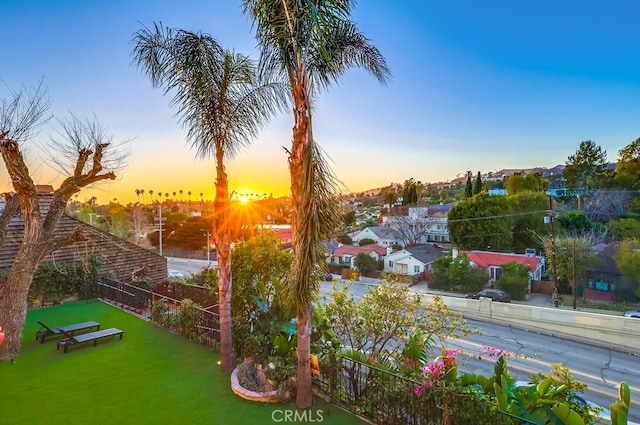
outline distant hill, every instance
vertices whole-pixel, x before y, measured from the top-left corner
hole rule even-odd
[[[544,167],[522,168],[514,168],[504,169],[497,171],[481,173],[481,178],[486,181],[491,180],[501,180],[516,173],[521,173],[530,174],[539,172],[546,178],[562,176],[565,165],[560,164],[550,168]],[[344,194],[348,197],[361,197],[363,196],[368,197],[379,196],[382,187],[359,191]],[[425,184],[434,184],[440,187],[453,185],[466,182],[466,176],[461,177],[457,177],[449,181],[439,182],[425,182]],[[396,191],[403,189],[403,183],[390,183]]]

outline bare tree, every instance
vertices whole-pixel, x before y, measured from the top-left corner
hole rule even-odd
[[[604,222],[619,216],[623,213],[624,209],[629,197],[630,191],[617,191],[597,190],[588,196],[584,196],[584,211],[593,221]]]
[[[60,248],[87,238],[83,226],[70,233],[60,234],[55,232],[56,225],[63,214],[69,199],[83,188],[105,180],[115,180],[115,168],[105,169],[105,164],[116,165],[124,158],[115,148],[113,156],[104,156],[109,143],[103,128],[94,120],[82,120],[73,115],[68,120],[60,122],[62,130],[59,138],[53,139],[50,148],[58,153],[48,158],[62,170],[68,171],[59,188],[55,190],[50,204],[43,209],[39,202],[37,190],[19,145],[30,140],[48,119],[49,102],[47,93],[41,84],[34,89],[10,93],[9,100],[0,100],[0,151],[15,193],[4,194],[8,205],[0,214],[0,235],[5,235],[12,215],[20,214],[24,223],[24,231],[21,242],[5,283],[0,288],[0,321],[6,330],[6,339],[0,350],[0,360],[12,360],[21,350],[23,328],[27,311],[27,297],[34,273],[43,258]]]

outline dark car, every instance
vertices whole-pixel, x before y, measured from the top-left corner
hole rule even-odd
[[[504,291],[496,289],[484,289],[480,291],[473,293],[468,293],[465,298],[478,299],[484,297],[489,298],[493,301],[502,302],[507,302],[507,303],[511,301],[509,294]]]
[[[628,310],[630,311],[625,311],[623,314],[624,317],[636,318],[640,318],[640,311],[638,310]]]
[[[327,272],[323,274],[323,279],[326,281],[332,281],[333,279],[333,275],[330,273]]]

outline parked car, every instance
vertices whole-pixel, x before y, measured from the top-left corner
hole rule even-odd
[[[168,277],[171,278],[183,278],[184,276],[181,272],[174,270],[169,270],[168,273]]]
[[[501,302],[505,302],[509,303],[511,300],[509,294],[502,290],[496,289],[484,289],[480,291],[473,293],[468,293],[465,298],[475,299],[479,299],[480,297],[484,297],[489,298],[493,301]]]
[[[623,314],[624,317],[636,318],[640,318],[640,310],[628,310],[630,311],[625,311]]]
[[[323,274],[323,279],[326,281],[332,281],[333,279],[333,275],[330,273],[327,272]]]

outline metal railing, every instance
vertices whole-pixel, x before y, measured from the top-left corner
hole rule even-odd
[[[205,309],[185,300],[179,300],[141,288],[111,279],[104,278],[97,283],[100,298],[117,307],[132,312],[145,319],[150,320],[174,333],[179,334],[199,344],[213,349],[217,351],[219,347],[220,336],[219,315],[209,307]]]
[[[512,424],[512,420],[499,413],[496,404],[483,399],[483,395],[470,388],[448,388],[440,387],[424,388],[420,382],[347,358],[335,359],[335,366],[321,367],[322,374],[314,378],[314,382],[320,390],[330,397],[332,402],[377,424],[394,425],[425,425]]]

